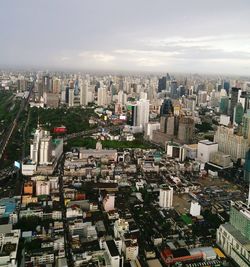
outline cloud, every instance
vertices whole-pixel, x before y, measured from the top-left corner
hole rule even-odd
[[[115,60],[115,57],[112,55],[104,52],[90,51],[80,52],[79,56],[88,60],[93,60],[99,62],[106,63],[111,62]]]

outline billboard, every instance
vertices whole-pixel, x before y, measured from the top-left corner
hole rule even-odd
[[[67,128],[65,127],[54,127],[53,132],[58,134],[59,133],[66,133],[67,132]]]

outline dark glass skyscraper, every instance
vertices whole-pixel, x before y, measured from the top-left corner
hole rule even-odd
[[[164,101],[161,106],[160,113],[161,117],[163,115],[168,115],[173,114],[173,110],[174,111],[171,99],[164,99]]]

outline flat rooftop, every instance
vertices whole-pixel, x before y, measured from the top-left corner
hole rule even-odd
[[[106,243],[110,253],[112,257],[114,257],[119,256],[119,252],[114,241],[115,240],[107,240]]]

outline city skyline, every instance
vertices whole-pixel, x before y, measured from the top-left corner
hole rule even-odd
[[[1,36],[0,53],[2,67],[35,67],[61,69],[132,71],[161,72],[165,71],[178,72],[194,72],[248,75],[250,59],[250,41],[248,13],[250,3],[245,1],[215,1],[203,2],[195,0],[186,2],[182,1],[156,1],[134,1],[119,2],[111,0],[103,2],[99,1],[48,1],[36,2],[28,0],[24,2],[14,1],[3,1],[0,21],[3,26],[0,32]]]

